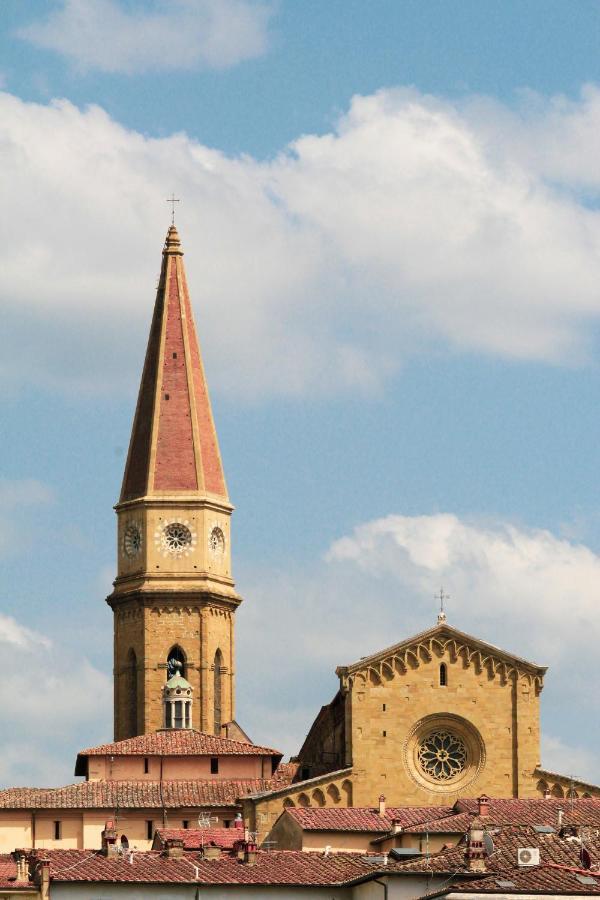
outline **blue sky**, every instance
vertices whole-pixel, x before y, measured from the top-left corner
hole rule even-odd
[[[454,625],[551,667],[543,695],[544,765],[598,781],[596,707],[597,596],[600,592],[600,499],[597,491],[600,287],[600,137],[600,2],[254,2],[243,0],[20,2],[5,0],[0,41],[0,177],[3,187],[0,388],[2,410],[0,494],[0,639],[8,661],[3,704],[19,722],[0,760],[1,783],[66,783],[77,749],[111,736],[111,617],[104,601],[116,568],[114,515],[168,217],[165,199],[173,189],[182,198],[177,213],[231,497],[234,503],[234,571],[245,602],[238,623],[238,717],[254,738],[293,753],[316,712],[335,690],[334,668],[433,623],[439,583],[450,593],[449,618]],[[49,748],[31,738],[31,717],[53,727]],[[13,696],[26,673],[26,702]]]

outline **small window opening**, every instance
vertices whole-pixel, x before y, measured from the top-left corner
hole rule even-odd
[[[146,827],[147,839],[152,841],[153,837],[153,820],[147,820],[146,823]]]
[[[53,824],[54,824],[54,840],[60,840],[61,838],[61,823],[59,820],[55,820]]]
[[[182,826],[184,830],[185,830],[189,829],[189,820],[183,820],[182,822]]]
[[[385,711],[386,711],[386,705],[384,702],[382,705],[382,710]]]
[[[212,757],[210,761],[210,770],[211,774],[218,774],[219,770],[219,760],[220,759]]]
[[[148,774],[149,772],[149,759],[148,757],[144,757],[144,774]]]
[[[170,395],[167,393],[165,393],[164,398],[167,402],[170,399]]]
[[[177,359],[177,352],[173,352],[172,357],[173,359]]]
[[[121,836],[120,842],[123,849],[126,850],[129,848],[129,842],[127,837],[124,833]]]
[[[383,737],[386,737],[387,735],[387,731],[385,730],[383,730]]]
[[[439,682],[440,686],[447,686],[447,668],[445,663],[441,663],[439,673]]]
[[[226,828],[230,828],[231,826],[231,820],[224,820],[224,827]]]

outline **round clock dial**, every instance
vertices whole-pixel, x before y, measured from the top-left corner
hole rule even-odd
[[[216,526],[211,531],[209,537],[209,549],[216,554],[223,554],[225,547],[225,538],[223,532],[220,527]]]
[[[142,536],[141,531],[138,525],[130,522],[125,528],[123,535],[123,549],[126,556],[133,559],[141,550]]]
[[[158,550],[162,553],[163,557],[171,556],[174,557],[188,556],[195,548],[196,542],[196,536],[189,522],[185,520],[183,521],[168,521],[160,528],[155,532],[155,542]]]

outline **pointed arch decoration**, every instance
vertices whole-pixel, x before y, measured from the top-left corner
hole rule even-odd
[[[223,657],[220,649],[217,649],[214,659],[213,673],[214,677],[213,694],[213,700],[214,708],[213,712],[214,730],[215,735],[221,735],[222,717],[222,700],[223,686],[222,681]]]

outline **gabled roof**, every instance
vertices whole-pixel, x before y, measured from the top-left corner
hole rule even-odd
[[[75,774],[86,775],[86,759],[91,756],[206,756],[269,756],[275,758],[278,763],[282,756],[280,752],[274,749],[221,737],[194,730],[166,729],[123,740],[105,744],[83,750],[78,753]]]
[[[297,807],[288,809],[284,812],[297,822],[304,831],[359,831],[379,833],[386,833],[390,831],[393,819],[399,821],[403,827],[432,819],[437,819],[444,814],[451,815],[452,807],[415,807],[387,808],[383,816],[374,808],[344,807],[303,808]]]
[[[542,680],[547,668],[528,661],[468,634],[456,629],[444,622],[416,635],[348,665],[337,667],[336,674],[340,677],[347,676],[386,662],[392,657],[404,658],[406,654],[414,654],[417,662],[419,649],[431,654],[437,649],[443,651],[448,648],[470,661],[475,658],[479,659],[482,665],[491,660],[507,667],[507,671],[517,670]]]
[[[158,493],[175,492],[209,494],[228,502],[224,475],[187,284],[179,235],[175,226],[170,226],[164,247],[162,266],[120,498],[121,503]]]
[[[161,781],[87,781],[56,788],[11,788],[0,791],[0,809],[138,809],[235,807],[240,799],[255,793],[268,790],[274,783],[272,779],[244,779],[236,780],[217,779],[213,780]]]
[[[380,858],[357,853],[334,853],[328,854],[298,851],[257,851],[255,865],[247,865],[230,855],[208,860],[195,853],[185,853],[180,859],[166,858],[154,851],[134,853],[132,864],[125,857],[108,858],[92,851],[82,850],[52,850],[37,852],[50,860],[50,882],[139,883],[185,883],[199,885],[258,885],[339,886],[357,883],[398,870],[398,865],[390,862],[384,869]]]

